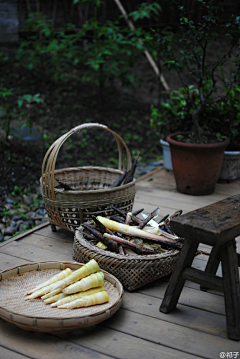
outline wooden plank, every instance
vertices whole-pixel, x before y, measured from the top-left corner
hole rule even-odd
[[[42,249],[33,245],[30,245],[19,242],[14,242],[9,244],[9,245],[2,248],[1,252],[7,254],[14,256],[18,256],[18,258],[24,259],[28,261],[34,262],[45,261],[73,261],[72,256],[69,252],[69,254],[62,254],[54,252],[50,252],[49,250]]]
[[[161,169],[163,168],[159,167],[158,168],[154,170],[149,173],[147,173],[136,179],[136,183],[141,182],[141,183],[145,180],[150,178],[151,179],[161,171],[163,170]]]
[[[126,334],[125,326],[121,323],[118,329],[116,324],[114,330],[109,328],[109,324],[105,321],[101,327],[101,329],[97,326],[90,329],[75,331],[71,333],[61,334],[61,338],[65,339],[77,344],[83,345],[87,347],[101,352],[114,358],[125,359],[154,359],[158,358],[171,359],[186,359],[195,358],[195,355],[190,355],[182,350],[176,350],[165,346],[158,342],[157,343],[152,340],[146,340],[145,336],[141,335],[142,336],[135,335],[135,330]],[[127,311],[120,310],[120,317],[122,314],[124,323],[128,313]],[[142,321],[138,323],[142,328]],[[146,317],[143,316],[142,319]]]
[[[238,179],[238,183],[232,183],[231,185],[227,183],[223,184],[217,184],[215,193],[219,194],[224,195],[227,197],[234,195],[239,193],[239,188],[240,182]]]
[[[225,198],[225,196],[200,196],[202,197],[197,199],[193,196],[189,196],[178,193],[174,194],[170,192],[158,190],[149,190],[149,191],[137,189],[135,199],[136,202],[143,202],[162,207],[169,208],[178,209],[182,209],[185,211],[191,211],[202,207],[209,204],[215,203],[215,202]],[[181,208],[178,208],[180,204]]]
[[[159,307],[162,301],[155,297],[138,293],[130,293],[125,290],[123,303],[122,307],[123,309],[166,321],[175,324],[212,334],[221,336],[227,338],[226,327],[226,321],[225,316],[207,311],[190,307],[187,307],[181,304],[179,304],[177,308],[174,312],[167,314],[162,313],[159,311]]]
[[[160,217],[163,217],[168,214],[173,214],[177,209],[177,208],[171,208],[163,207],[160,201],[160,199],[158,205],[154,205],[150,203],[142,202],[138,200],[134,202],[133,211],[142,208],[144,208],[144,213],[148,214],[152,212],[152,210],[156,208],[156,207],[160,207],[159,216],[159,220],[161,219]],[[182,209],[183,208],[179,208],[178,209]]]
[[[33,233],[39,229],[43,228],[50,225],[48,224],[50,223],[46,222],[44,223],[39,225],[29,230],[25,231],[25,232],[11,238],[4,242],[0,243],[0,249],[3,245],[4,246],[10,243],[18,240],[26,236],[31,233]]]
[[[2,346],[0,346],[1,358],[2,359],[26,359],[26,356],[24,355],[19,354],[11,350],[7,349]]]
[[[72,256],[73,252],[73,241],[59,239],[46,237],[41,235],[35,234],[31,234],[21,240],[21,244],[24,244],[37,247],[40,248],[53,252],[67,255]]]
[[[6,254],[0,253],[0,271],[2,271],[8,268],[24,264],[26,263],[26,260],[21,259],[16,256],[16,255],[14,256]]]
[[[173,214],[176,210],[180,210],[180,209],[185,213],[192,211],[200,207],[202,207],[196,204],[191,204],[181,203],[174,200],[163,199],[156,196],[151,197],[147,196],[143,196],[139,197],[137,193],[136,198],[134,204],[135,202],[135,209],[136,207],[136,203],[137,203],[139,209],[141,207],[148,210],[148,212],[151,212],[153,208],[160,207],[160,213],[166,213]]]
[[[120,309],[115,315],[103,324],[109,328],[121,331],[149,341],[163,345],[176,350],[184,351],[189,354],[206,358],[210,358],[214,359],[219,357],[219,352],[234,351],[240,351],[240,343],[233,342],[225,338],[205,333],[175,324],[174,324],[144,315]]]
[[[42,228],[36,230],[34,233],[52,238],[59,239],[67,240],[71,240],[73,242],[74,237],[74,233],[71,232],[60,227],[55,227],[57,228],[56,232],[52,232],[51,227],[50,225],[49,225]]]
[[[221,315],[225,315],[225,310],[224,299],[222,296],[218,296],[210,292],[204,292],[199,289],[195,289],[184,286],[183,290],[179,299],[178,304],[182,304],[182,305],[203,310],[213,313],[219,314]],[[148,286],[139,289],[139,293],[145,294],[146,295],[155,297],[161,299],[159,302],[159,307],[160,305],[166,290],[168,283],[163,281],[160,284],[156,285],[155,282]]]
[[[176,184],[174,176],[173,171],[167,171],[164,167],[160,167],[160,168],[146,174],[137,179],[137,188],[142,187],[140,188],[157,189],[164,190],[174,194],[178,193],[176,189]],[[240,179],[227,183],[217,183],[215,188],[215,192],[208,197],[215,197],[219,196],[228,197],[239,193]],[[196,198],[200,198],[199,196]],[[187,196],[189,195],[184,195]]]
[[[21,329],[0,319],[0,329],[1,333],[0,338],[0,345],[8,349],[23,355],[25,358],[27,357],[39,359],[50,359],[54,358],[63,359],[102,359],[109,359],[110,357],[87,348],[78,344],[73,343],[71,340],[69,341],[61,339],[53,335],[41,333],[28,332]]]

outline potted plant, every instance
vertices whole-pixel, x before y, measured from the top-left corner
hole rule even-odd
[[[240,18],[232,15],[228,21],[223,21],[222,15],[223,11],[217,1],[206,2],[198,0],[199,7],[198,11],[202,14],[201,21],[195,21],[192,13],[187,11],[183,6],[179,6],[180,21],[177,31],[166,34],[155,35],[158,41],[158,45],[166,59],[165,64],[169,70],[175,70],[181,82],[181,88],[170,93],[160,106],[158,118],[155,110],[155,119],[152,108],[152,124],[159,125],[165,132],[170,130],[166,139],[170,145],[173,169],[176,181],[177,190],[182,193],[197,195],[210,194],[214,192],[215,186],[220,174],[225,149],[229,143],[226,123],[229,123],[229,114],[226,113],[227,105],[232,99],[231,92],[238,80],[240,68],[238,56],[240,32]],[[235,120],[240,125],[239,117]]]

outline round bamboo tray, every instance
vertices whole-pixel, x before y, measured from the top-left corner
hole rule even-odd
[[[82,223],[98,215],[111,215],[113,211],[110,205],[114,205],[121,209],[128,211],[132,210],[135,194],[135,180],[129,183],[113,188],[110,187],[120,175],[131,168],[132,164],[131,154],[124,140],[116,133],[104,125],[96,123],[88,123],[77,126],[54,142],[45,155],[42,166],[42,174],[40,181],[41,191],[50,222],[54,231],[54,224],[73,232]],[[83,167],[65,168],[59,170],[55,170],[55,166],[59,150],[66,140],[73,134],[79,131],[92,128],[103,129],[111,133],[115,138],[117,142],[119,156],[118,161],[118,169],[114,169],[94,166]],[[62,181],[74,190],[68,190],[57,188],[59,184],[57,180]],[[125,162],[125,154],[126,156],[126,165]]]
[[[64,332],[87,327],[97,324],[111,317],[120,307],[122,303],[123,293],[123,288],[121,283],[112,275],[104,271],[105,281],[105,288],[109,295],[109,302],[103,304],[90,307],[74,309],[62,309],[52,308],[44,303],[41,298],[25,301],[24,300],[26,292],[57,273],[61,270],[68,268],[75,270],[84,264],[71,262],[40,262],[38,263],[26,264],[5,270],[0,273],[0,317],[4,320],[21,328],[26,330],[40,332]]]
[[[84,238],[82,234],[82,226],[79,229],[75,231],[73,249],[74,253],[73,256],[74,260],[84,263],[88,262],[90,259],[94,258],[99,264],[99,266],[115,276],[120,280],[125,289],[131,292],[141,287],[165,276],[170,274],[173,270],[177,259],[179,255],[179,250],[171,250],[158,254],[129,256],[123,255],[109,251],[107,251],[97,247]]]

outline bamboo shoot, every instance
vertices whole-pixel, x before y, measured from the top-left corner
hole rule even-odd
[[[46,298],[46,295],[42,296],[41,298],[44,302],[46,304],[50,304],[56,302],[61,299],[66,297],[67,295],[63,293],[59,293],[59,294],[54,295],[48,298]]]
[[[127,174],[127,172],[124,172],[110,187],[108,188],[112,188],[120,186],[124,180]]]
[[[86,264],[74,272],[64,279],[57,283],[50,293],[48,297],[59,293],[66,287],[71,284],[76,282],[85,277],[86,277],[91,274],[96,272],[100,269],[97,262],[93,259]]]
[[[154,215],[157,215],[159,211],[159,207],[157,208],[152,212],[139,224],[137,228],[141,229],[154,217],[156,216]]]
[[[72,273],[72,270],[69,268],[68,268],[64,270],[52,277],[48,280],[40,284],[36,287],[26,293],[25,295],[27,295],[31,294],[36,291],[53,283],[55,283],[63,279],[68,276]]]
[[[67,294],[71,294],[76,293],[81,291],[85,291],[89,289],[97,287],[104,286],[104,276],[103,272],[99,272],[91,275],[82,279],[79,281],[73,284],[72,284],[66,288],[63,289],[63,293]]]
[[[109,249],[118,253],[119,251],[119,245],[113,241],[108,239],[104,237],[102,233],[97,230],[96,228],[91,228],[88,224],[84,223],[86,224],[82,224],[82,228],[83,227],[95,236],[97,240],[105,244],[108,248]]]
[[[86,291],[77,293],[75,294],[69,295],[65,294],[65,297],[62,298],[55,302],[50,305],[52,307],[57,307],[81,298],[87,296],[100,292],[105,290],[103,285],[102,287],[98,287],[90,289]]]
[[[92,306],[97,304],[101,304],[105,303],[109,301],[109,297],[107,292],[105,291],[101,291],[101,292],[87,296],[84,297],[76,300],[72,302],[64,304],[65,305],[58,306],[59,309],[72,309],[76,308]]]
[[[129,236],[133,236],[137,237],[150,239],[154,241],[167,241],[171,243],[175,243],[171,238],[164,236],[162,232],[161,235],[158,235],[153,233],[149,233],[143,230],[136,228],[136,227],[118,223],[114,221],[108,219],[104,217],[98,216],[98,220],[104,224],[105,226],[111,230],[125,234]]]
[[[114,240],[119,243],[125,246],[129,247],[133,249],[138,253],[143,254],[155,254],[155,253],[153,249],[144,248],[141,246],[124,239],[119,237],[115,235],[110,235],[107,233],[106,233],[103,235],[110,239]]]
[[[42,296],[52,291],[54,287],[56,284],[57,283],[53,283],[49,285],[40,289],[39,290],[34,292],[30,295],[24,298],[26,299],[23,300],[28,300],[37,298],[38,297]]]

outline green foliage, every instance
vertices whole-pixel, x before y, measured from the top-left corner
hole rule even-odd
[[[142,50],[142,46],[138,41],[138,33],[135,32],[126,28],[122,29],[117,22],[108,21],[102,26],[100,23],[93,19],[88,21],[83,27],[86,32],[93,31],[94,35],[92,39],[85,40],[84,44],[86,49],[84,53],[78,57],[78,61],[90,67],[86,77],[89,81],[96,81],[100,87],[104,87],[105,83],[120,78],[123,84],[130,84],[134,81],[134,77],[132,73],[132,69],[136,60],[140,55]]]
[[[231,149],[239,149],[240,143],[240,86],[236,85],[232,85],[231,89],[224,89],[225,94],[225,98],[218,100],[220,101],[216,104],[216,108],[215,110],[218,114],[218,121],[215,120],[214,123],[219,123],[216,127],[221,128],[221,135],[224,135],[229,138],[230,142]],[[217,132],[217,128],[215,129]]]
[[[73,75],[73,67],[78,71],[78,75],[82,81],[90,81],[98,84],[100,88],[116,79],[120,79],[123,85],[130,85],[136,80],[132,72],[132,69],[136,61],[141,55],[144,48],[143,44],[139,42],[139,38],[147,42],[150,34],[140,28],[134,31],[127,27],[123,28],[120,26],[118,21],[107,21],[102,24],[97,19],[97,10],[102,2],[98,0],[90,0],[95,10],[94,17],[85,22],[82,27],[78,29],[73,25],[68,24],[65,29],[55,32],[52,30],[51,21],[40,13],[32,14],[26,22],[26,30],[32,34],[25,40],[21,42],[17,57],[25,68],[31,71],[32,76],[37,77],[40,82],[45,86],[50,82],[57,82],[59,86]],[[153,15],[157,15],[160,10],[160,6],[156,3],[142,3],[137,10],[133,11],[130,15],[134,20],[148,18]],[[75,4],[79,1],[74,1]]]
[[[32,95],[31,94],[17,95],[20,91],[16,88],[9,89],[5,87],[0,87],[0,107],[4,110],[4,114],[2,117],[3,123],[2,127],[6,132],[6,140],[8,141],[10,130],[11,120],[17,120],[21,121],[23,127],[25,126],[32,127],[32,122],[27,116],[28,110],[26,106],[23,105],[30,104],[45,104],[39,93]]]
[[[129,17],[130,17],[134,20],[132,21],[136,21],[140,19],[149,18],[153,15],[157,16],[161,10],[161,6],[157,3],[141,3],[143,4],[139,4],[137,10],[134,11],[129,13]]]
[[[160,103],[160,107],[159,109],[151,105],[151,113],[150,126],[156,129],[156,130],[159,135],[159,137],[165,139],[168,134],[173,133],[179,131],[187,131],[191,126],[191,116],[194,110],[189,99],[193,97],[198,94],[198,90],[192,86],[186,87],[182,87],[179,91],[175,90],[171,91],[166,100]],[[196,97],[196,105],[199,104],[199,100],[197,96]]]
[[[202,17],[201,21],[194,21],[193,12],[189,11],[177,1],[170,1],[172,5],[177,7],[179,15],[179,24],[177,32],[170,31],[166,31],[162,33],[155,31],[153,35],[155,43],[159,51],[165,59],[164,65],[167,69],[175,72],[182,84],[181,90],[178,90],[176,99],[172,92],[165,104],[161,104],[161,108],[165,106],[166,123],[170,124],[169,117],[173,120],[178,116],[179,120],[183,119],[183,115],[186,116],[182,122],[183,126],[188,123],[188,130],[193,130],[199,139],[203,131],[218,132],[217,127],[219,127],[219,119],[227,115],[226,108],[230,109],[230,105],[226,106],[222,103],[231,103],[232,108],[236,108],[238,101],[236,96],[232,96],[231,90],[237,85],[240,71],[239,50],[240,28],[240,17],[233,14],[228,21],[225,20],[222,6],[219,2],[215,0],[210,3],[200,0],[198,0],[198,4],[201,8]],[[162,127],[160,122],[164,122],[162,111],[159,117],[152,109],[152,119],[157,116]],[[225,74],[223,68],[228,63],[232,68],[231,74]],[[216,40],[225,41],[226,45],[216,49]],[[166,106],[174,107],[168,109]],[[240,126],[239,118],[238,121],[238,126]],[[189,78],[188,83],[185,78]],[[219,90],[222,86],[223,91]]]
[[[25,68],[31,71],[32,76],[42,82],[45,86],[52,81],[64,81],[65,73],[66,68],[71,65],[72,61],[71,61],[74,44],[73,44],[71,36],[67,37],[64,31],[59,31],[56,35],[52,29],[51,21],[41,14],[37,13],[35,14],[31,14],[26,23],[26,29],[31,35],[25,40],[21,41],[20,46],[17,52],[17,58]]]

